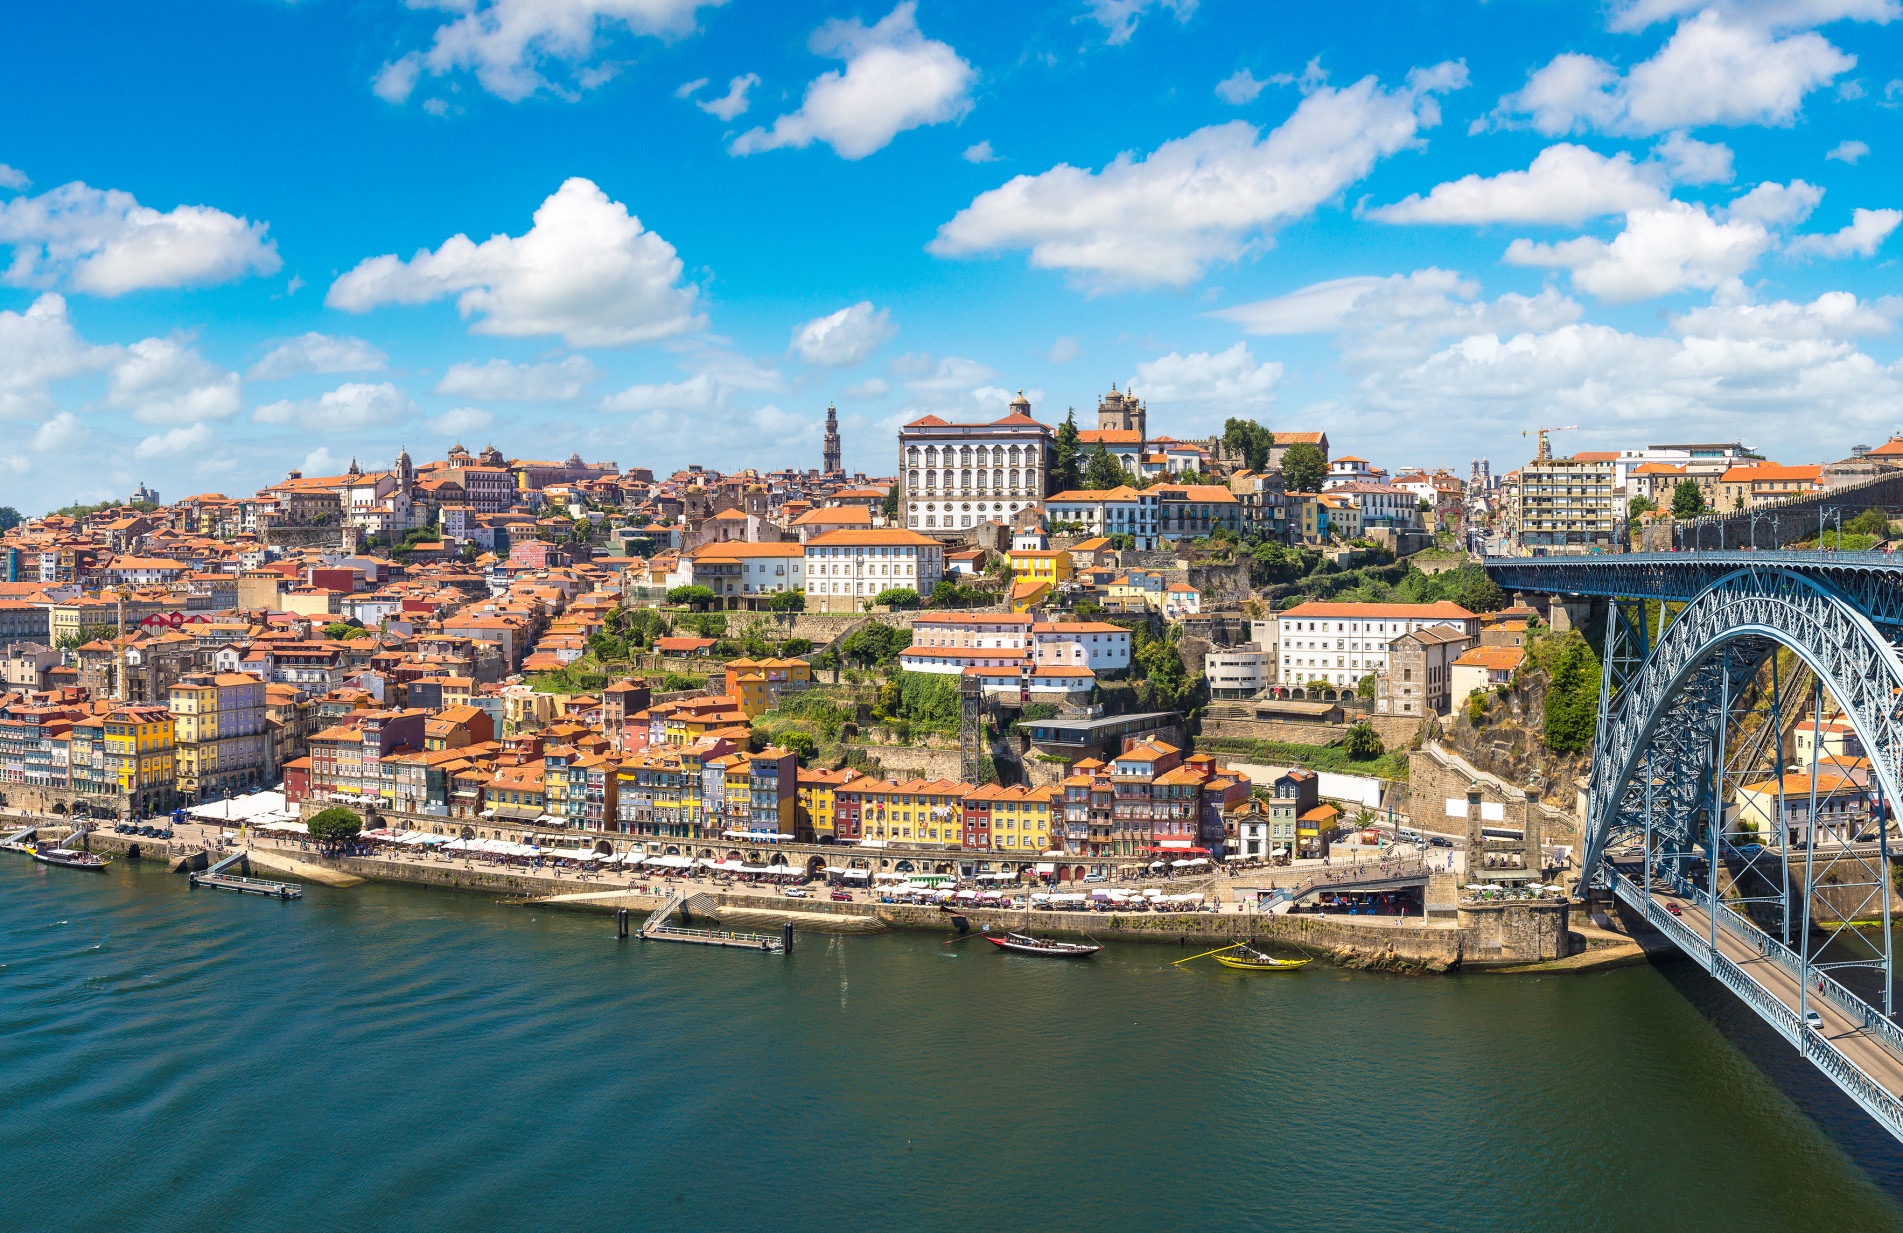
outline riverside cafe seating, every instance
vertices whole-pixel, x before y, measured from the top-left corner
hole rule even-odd
[[[1159,888],[1148,888],[1138,891],[1109,888],[1096,888],[1087,893],[1033,893],[1030,897],[1032,907],[1061,911],[1123,912],[1127,911],[1188,912],[1205,910],[1205,897],[1202,893],[1167,894]]]

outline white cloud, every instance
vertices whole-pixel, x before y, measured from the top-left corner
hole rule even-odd
[[[89,435],[89,429],[71,412],[62,411],[41,425],[34,435],[32,448],[38,452],[58,452],[70,450],[85,440]]]
[[[1641,167],[1625,152],[1608,158],[1580,145],[1561,143],[1542,150],[1526,171],[1511,171],[1487,178],[1472,174],[1434,187],[1425,198],[1415,195],[1369,212],[1372,219],[1392,223],[1484,224],[1501,222],[1578,223],[1594,217],[1662,203],[1666,198],[1657,168]]]
[[[306,477],[342,474],[345,470],[345,461],[331,452],[327,446],[321,446],[307,454],[298,468]]]
[[[214,433],[208,424],[196,423],[171,429],[163,433],[146,437],[135,447],[134,456],[141,459],[168,457],[179,457],[201,451],[210,445],[214,439]]]
[[[1179,23],[1186,23],[1198,8],[1198,0],[1087,0],[1089,15],[1107,30],[1107,42],[1114,45],[1126,43],[1133,35],[1139,19],[1149,9],[1156,8],[1170,12]]]
[[[3,278],[12,285],[42,287],[61,285],[106,297],[137,290],[216,284],[232,281],[252,273],[271,274],[282,264],[264,225],[205,206],[180,206],[166,213],[139,204],[131,194],[116,190],[97,190],[77,181],[33,197],[17,197],[0,205],[0,244],[13,247],[13,259]]]
[[[810,321],[794,328],[790,350],[805,362],[829,366],[850,366],[862,363],[897,332],[887,310],[875,307],[867,300]]]
[[[348,432],[390,427],[408,419],[413,409],[409,396],[389,382],[375,383],[346,383],[312,400],[283,400],[257,407],[251,416],[256,422],[271,424],[293,424],[307,431]]]
[[[1079,339],[1072,336],[1061,336],[1052,345],[1046,354],[1046,359],[1053,363],[1067,363],[1076,359],[1082,353]]]
[[[25,311],[0,311],[0,421],[45,413],[52,408],[51,387],[58,382],[107,367],[118,354],[117,349],[89,344],[74,330],[63,297],[50,293],[41,295]]]
[[[1781,29],[1803,29],[1840,20],[1869,21],[1883,24],[1903,13],[1896,0],[1631,0],[1615,7],[1610,24],[1613,30],[1636,31],[1663,20],[1711,9],[1731,19]]]
[[[1869,153],[1869,146],[1860,140],[1848,139],[1841,142],[1826,153],[1825,159],[1841,161],[1847,164],[1854,164]]]
[[[1836,233],[1798,236],[1788,247],[1787,251],[1794,256],[1813,256],[1827,258],[1839,258],[1851,256],[1871,257],[1903,220],[1903,211],[1892,209],[1873,210],[1858,208],[1853,211],[1853,221]]]
[[[921,391],[940,391],[973,387],[993,380],[998,374],[992,368],[973,360],[955,356],[936,359],[923,353],[907,353],[892,361],[892,372],[905,379],[906,388]]]
[[[1273,225],[1305,216],[1369,173],[1378,160],[1413,144],[1421,130],[1439,122],[1437,94],[1465,84],[1465,66],[1446,63],[1410,73],[1405,87],[1387,91],[1371,76],[1340,90],[1322,85],[1312,91],[1281,126],[1261,138],[1256,127],[1240,120],[1205,128],[1165,144],[1140,160],[1124,153],[1098,173],[1063,164],[1041,174],[1020,176],[979,197],[940,228],[928,251],[946,257],[1027,247],[1035,267],[1061,269],[1095,289],[1188,284],[1214,263],[1234,261],[1267,246]]]
[[[1802,180],[1793,180],[1787,184],[1765,181],[1734,200],[1719,213],[1721,217],[1734,220],[1742,219],[1759,223],[1767,227],[1780,227],[1800,223],[1809,216],[1823,197],[1823,190]]]
[[[26,455],[16,454],[0,454],[0,468],[18,475],[23,475],[32,471],[32,465],[30,460]]]
[[[635,384],[603,399],[599,408],[606,412],[702,411],[711,409],[721,403],[722,391],[717,380],[708,374],[702,373],[677,382]]]
[[[1816,340],[1888,335],[1893,332],[1895,319],[1903,310],[1903,301],[1892,299],[1861,303],[1853,293],[1827,292],[1808,304],[1782,300],[1762,305],[1748,301],[1717,303],[1675,315],[1671,320],[1673,331],[1681,336],[1714,339]]]
[[[108,406],[130,410],[137,421],[156,424],[186,424],[206,420],[227,418],[237,413],[243,400],[239,375],[219,368],[177,339],[148,338],[124,349],[110,371],[106,400]]]
[[[308,332],[274,348],[252,367],[248,374],[251,380],[272,380],[307,374],[332,374],[382,371],[387,365],[388,356],[380,349],[360,338]]]
[[[986,385],[970,391],[970,396],[973,401],[1002,413],[1008,410],[1010,403],[1022,394],[1035,407],[1042,404],[1045,392],[1040,388],[1032,388],[1021,390],[1012,390],[1001,387]]]
[[[1282,296],[1217,311],[1210,316],[1235,323],[1250,334],[1263,335],[1338,334],[1344,351],[1354,363],[1390,363],[1403,358],[1423,358],[1445,339],[1485,332],[1548,331],[1580,319],[1581,305],[1549,288],[1531,297],[1511,292],[1490,301],[1480,298],[1480,284],[1453,271],[1431,267],[1403,275],[1350,277],[1312,284]]]
[[[891,388],[888,382],[883,379],[874,377],[847,387],[843,392],[843,396],[849,399],[864,400],[882,397],[889,393]]]
[[[1491,120],[1504,125],[1524,123],[1550,136],[1593,130],[1640,135],[1711,125],[1789,125],[1795,121],[1806,95],[1852,69],[1857,61],[1812,31],[1780,37],[1764,26],[1731,21],[1714,8],[1682,21],[1661,50],[1622,78],[1611,64],[1579,53],[1564,53],[1530,75],[1526,87],[1502,99]]]
[[[1239,106],[1254,101],[1268,85],[1268,81],[1255,79],[1249,68],[1242,68],[1218,83],[1214,89],[1216,95],[1224,101]]]
[[[483,430],[491,426],[496,418],[489,412],[475,407],[460,407],[428,420],[428,428],[437,433],[452,437]]]
[[[846,61],[845,71],[826,72],[808,84],[800,110],[779,116],[770,128],[756,128],[740,135],[730,146],[737,156],[785,147],[804,148],[816,140],[829,144],[839,156],[855,161],[883,148],[903,130],[960,119],[971,109],[970,89],[977,77],[974,68],[943,41],[924,39],[915,22],[913,0],[907,0],[869,29],[856,19],[830,20],[816,31],[810,43],[813,53]]]
[[[1453,451],[1435,435],[1451,419],[1463,424],[1459,457],[1493,439],[1501,450],[1524,449],[1516,434],[1530,413],[1590,425],[1597,443],[1650,439],[1749,440],[1774,457],[1831,458],[1847,452],[1850,441],[1895,429],[1895,408],[1903,394],[1903,373],[1861,351],[1851,339],[1881,324],[1871,309],[1840,293],[1809,304],[1735,305],[1676,318],[1670,336],[1647,336],[1584,323],[1509,335],[1482,333],[1462,338],[1430,355],[1365,369],[1338,421],[1364,438],[1384,439],[1393,447],[1443,457]]]
[[[760,82],[760,77],[752,72],[731,79],[727,93],[720,97],[694,103],[698,108],[724,121],[731,121],[749,109],[749,91]]]
[[[1655,154],[1675,182],[1685,184],[1728,183],[1734,178],[1733,151],[1724,143],[1708,143],[1690,137],[1681,131],[1666,135],[1656,148]]]
[[[1138,364],[1126,388],[1159,407],[1201,404],[1219,409],[1242,410],[1265,408],[1274,398],[1274,389],[1283,375],[1283,365],[1276,362],[1257,363],[1246,343],[1238,342],[1226,350],[1217,353],[1197,352],[1186,355],[1175,352]]]
[[[1547,245],[1523,239],[1514,240],[1505,254],[1507,264],[1568,269],[1575,288],[1610,302],[1629,302],[1693,288],[1715,289],[1741,276],[1769,247],[1772,239],[1763,224],[1747,219],[1719,222],[1698,206],[1675,201],[1663,207],[1628,212],[1624,230],[1609,243],[1589,236]]]
[[[435,388],[435,393],[486,400],[511,401],[564,401],[578,398],[600,374],[596,367],[584,356],[572,355],[560,361],[535,364],[516,364],[500,359],[492,359],[484,363],[464,362],[451,365]]]
[[[994,151],[990,141],[986,139],[968,147],[961,156],[965,161],[975,164],[987,163],[997,161],[998,157]]]
[[[18,191],[23,190],[29,186],[31,182],[24,172],[5,164],[0,164],[0,189]]]
[[[332,283],[326,305],[362,313],[385,303],[420,304],[454,295],[462,317],[476,319],[471,332],[505,336],[562,335],[572,346],[615,346],[649,341],[704,327],[695,287],[681,283],[682,263],[674,248],[587,179],[571,177],[535,211],[533,227],[520,238],[500,233],[479,244],[459,233],[434,251],[422,250],[406,262],[391,254],[367,259]]]
[[[472,71],[483,88],[504,99],[516,102],[546,88],[568,96],[611,78],[615,68],[594,63],[600,39],[618,26],[637,34],[672,40],[694,32],[699,8],[717,6],[725,0],[413,0],[411,8],[434,7],[458,14],[437,28],[427,50],[413,51],[384,66],[374,80],[373,90],[387,102],[400,103],[409,98],[424,72],[436,78],[463,70]],[[558,67],[566,71],[559,82],[548,75]]]

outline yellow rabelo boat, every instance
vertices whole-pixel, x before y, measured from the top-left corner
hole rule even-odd
[[[1299,969],[1310,963],[1309,959],[1281,959],[1260,951],[1247,943],[1240,943],[1203,953],[1176,962],[1180,964],[1204,957],[1214,957],[1219,964],[1232,969],[1254,971],[1285,972]]]

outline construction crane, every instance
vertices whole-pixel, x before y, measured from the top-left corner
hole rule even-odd
[[[1521,436],[1537,436],[1537,449],[1535,461],[1550,461],[1551,455],[1548,433],[1578,430],[1578,424],[1555,427],[1541,426],[1533,430],[1522,431]]]

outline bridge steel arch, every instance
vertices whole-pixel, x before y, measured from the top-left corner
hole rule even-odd
[[[1719,576],[1672,618],[1634,670],[1622,681],[1607,679],[1591,767],[1581,878],[1590,883],[1613,837],[1642,828],[1649,807],[1654,834],[1685,852],[1696,837],[1699,813],[1717,808],[1714,759],[1728,705],[1778,645],[1798,654],[1837,701],[1869,756],[1885,802],[1903,802],[1903,657],[1856,601],[1825,580],[1789,569],[1754,565]],[[1608,679],[1614,659],[1616,616],[1608,627]]]

